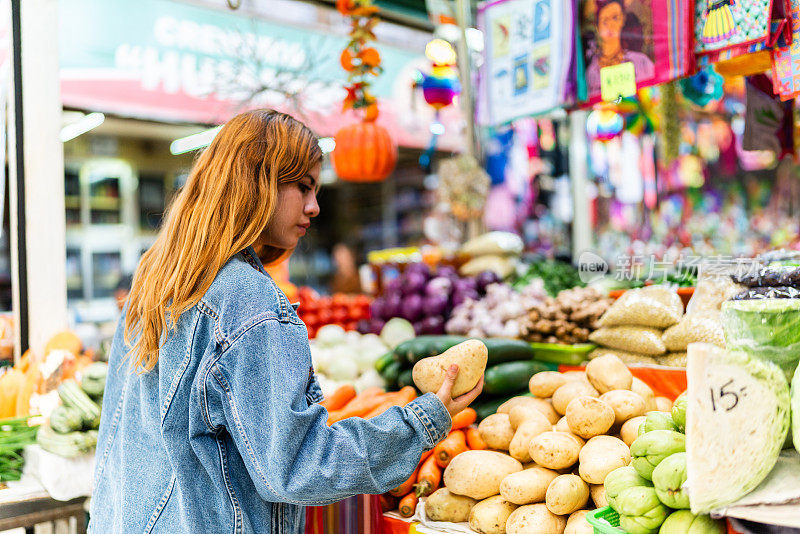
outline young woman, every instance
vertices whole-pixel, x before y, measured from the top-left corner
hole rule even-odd
[[[304,125],[279,112],[260,110],[241,114],[227,123],[197,161],[186,184],[176,198],[154,245],[143,255],[113,342],[96,459],[96,469],[89,530],[95,534],[166,533],[301,533],[304,526],[304,506],[327,504],[358,493],[382,493],[402,483],[413,471],[422,453],[447,436],[452,415],[470,404],[483,386],[453,400],[449,394],[458,369],[454,365],[441,389],[370,420],[351,418],[327,427],[327,410],[316,404],[322,397],[312,369],[306,330],[291,304],[262,268],[253,247],[265,248],[273,260],[294,249],[319,211],[316,196],[321,156],[315,136]]]

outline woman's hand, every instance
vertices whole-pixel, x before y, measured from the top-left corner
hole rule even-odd
[[[456,398],[451,398],[451,391],[459,371],[458,365],[453,364],[447,370],[443,384],[436,393],[439,398],[451,416],[451,417],[458,413],[468,406],[481,393],[484,383],[483,374],[476,386],[470,391],[461,395]]]

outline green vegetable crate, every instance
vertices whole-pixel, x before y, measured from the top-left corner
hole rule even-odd
[[[586,519],[589,524],[593,526],[595,534],[626,534],[626,532],[620,528],[619,514],[610,506],[606,506],[595,510],[587,514]]]
[[[588,358],[588,354],[597,347],[596,345],[589,343],[574,344],[570,345],[566,344],[550,343],[538,343],[534,342],[529,344],[534,352],[534,359],[540,361],[560,364],[563,365],[579,365],[585,362]]]

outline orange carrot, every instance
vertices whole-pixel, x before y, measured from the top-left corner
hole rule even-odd
[[[476,427],[468,427],[465,431],[466,438],[467,444],[470,450],[484,450],[488,448],[487,444],[484,441],[481,437],[479,432]]]
[[[329,411],[334,411],[342,408],[354,398],[356,397],[356,392],[354,387],[350,384],[346,384],[341,386],[327,398],[323,400],[320,404]]]
[[[354,398],[346,405],[341,409],[330,413],[328,421],[329,425],[350,417],[362,417],[374,409],[383,402],[383,397],[380,388],[368,388]]]
[[[390,494],[397,497],[401,497],[405,495],[413,490],[413,486],[416,482],[421,465],[420,463],[414,471],[409,478],[397,487],[389,491]]]
[[[385,493],[380,495],[380,500],[382,512],[386,512],[392,510],[397,509],[398,502],[397,498],[387,493]]]
[[[421,466],[418,475],[417,483],[415,486],[415,490],[417,497],[421,497],[429,495],[438,488],[441,481],[442,471],[440,467],[436,465],[435,458],[431,455]]]
[[[385,394],[383,402],[377,406],[370,412],[363,417],[367,419],[377,416],[394,406],[403,406],[415,398],[416,398],[416,393],[413,387],[409,386],[406,386],[399,391]]]
[[[476,411],[472,408],[467,407],[457,414],[452,417],[452,424],[451,429],[454,430],[465,428],[472,424],[476,421],[477,415]]]
[[[405,517],[409,517],[413,516],[417,505],[418,499],[415,493],[411,491],[400,500],[398,507],[401,516]]]
[[[438,466],[442,468],[447,467],[452,459],[454,457],[464,451],[468,450],[466,443],[464,432],[459,430],[451,432],[445,440],[444,440],[437,446],[438,450],[435,454],[435,460]]]

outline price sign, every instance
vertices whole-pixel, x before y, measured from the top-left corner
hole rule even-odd
[[[627,62],[611,66],[600,68],[601,86],[601,96],[603,101],[614,101],[621,97],[627,97],[636,95],[636,83],[634,66],[632,62]]]

